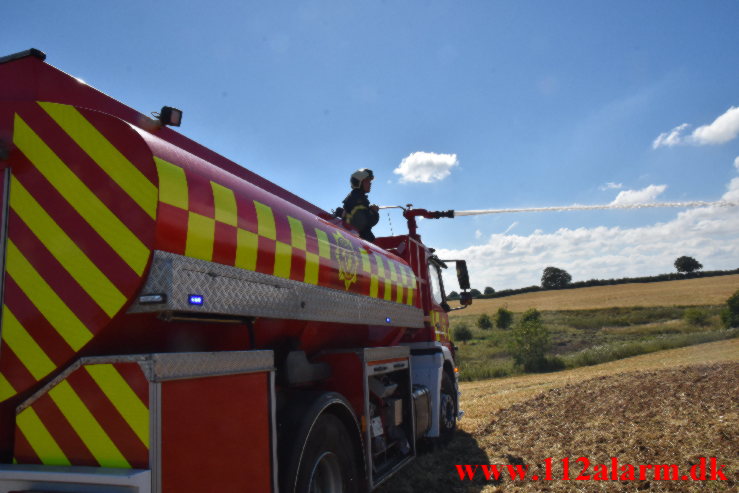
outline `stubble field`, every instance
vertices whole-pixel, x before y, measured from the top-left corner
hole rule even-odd
[[[466,413],[457,436],[448,448],[420,456],[415,463],[381,488],[381,493],[400,492],[572,492],[669,491],[673,492],[736,491],[739,479],[739,340],[729,340],[649,354],[595,366],[548,374],[530,375],[461,384],[461,405]],[[623,465],[676,464],[682,477],[704,457],[716,457],[728,481],[655,481],[650,472],[647,480],[631,480],[575,480],[584,465],[575,461],[581,456],[591,462],[587,474],[594,475],[596,463],[610,465],[613,456]],[[481,472],[472,480],[460,480],[456,465],[470,464],[529,465],[529,476],[537,474],[543,477],[542,464],[546,458],[552,458],[553,481],[485,480]],[[564,482],[561,458],[570,457],[570,480]]]
[[[739,492],[739,339],[730,339],[657,352],[563,371],[461,383],[460,406],[465,412],[456,437],[446,448],[423,454],[379,489],[380,493],[443,492],[633,492],[648,491],[693,492]],[[581,315],[591,316],[614,307],[653,307],[718,306],[739,288],[739,275],[648,284],[599,287],[528,294],[492,300],[476,300],[472,308],[458,313],[453,319],[494,312],[500,305],[519,313],[531,307],[544,311],[582,310]],[[646,469],[647,479],[639,480],[639,465],[676,464],[680,477],[689,474],[692,466],[700,467],[702,456],[708,459],[707,473],[710,478],[710,458],[715,457],[727,481],[655,480],[653,469]],[[544,475],[543,463],[551,457],[553,480],[511,480],[505,467],[499,480],[487,480],[479,467],[473,480],[460,478],[457,465],[528,466],[527,477]],[[628,469],[619,469],[617,479],[598,480],[592,479],[602,468],[611,468],[614,457],[620,466],[635,465],[635,479],[628,479]],[[611,330],[636,332],[641,337],[647,332],[644,325],[626,326]],[[570,458],[569,480],[563,480],[563,458]],[[590,480],[575,480],[581,472],[590,475]],[[584,472],[580,456],[590,461]]]
[[[721,304],[739,288],[739,274],[694,279],[648,283],[635,283],[610,286],[602,286],[583,288],[572,290],[557,290],[529,293],[500,298],[484,299],[476,299],[467,309],[452,313],[450,318],[488,313],[493,313],[500,307],[505,307],[514,312],[522,312],[529,308],[534,307],[541,311],[560,310],[584,310],[617,307],[638,307],[700,306]]]

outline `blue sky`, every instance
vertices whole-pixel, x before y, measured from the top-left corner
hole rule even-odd
[[[412,1],[198,2],[192,1],[60,2],[25,0],[4,5],[0,45],[3,55],[32,47],[46,51],[49,62],[146,114],[168,104],[185,110],[181,132],[327,210],[338,206],[348,190],[348,177],[356,168],[371,167],[377,175],[370,198],[379,205],[407,204],[430,209],[457,210],[610,203],[617,199],[669,201],[738,199],[739,191],[739,109],[739,37],[739,1]],[[708,269],[739,268],[739,226],[736,209],[708,207],[695,210],[668,209],[512,214],[425,221],[420,229],[425,241],[445,254],[469,258],[473,286],[499,289],[538,284],[544,266],[564,267],[578,280],[669,272],[677,255],[693,255]],[[375,233],[382,235],[405,230],[398,212],[383,215]]]

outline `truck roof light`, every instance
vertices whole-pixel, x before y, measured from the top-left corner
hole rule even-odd
[[[33,48],[31,49],[16,53],[1,57],[0,58],[0,64],[6,63],[15,60],[28,57],[34,57],[43,61],[46,59],[46,54],[41,51]]]
[[[179,127],[181,123],[183,114],[182,110],[173,107],[163,106],[159,114],[159,120],[162,125],[172,126]]]

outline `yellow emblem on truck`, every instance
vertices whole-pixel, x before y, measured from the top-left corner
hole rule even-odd
[[[336,255],[339,267],[339,279],[344,281],[345,289],[348,290],[351,285],[357,281],[357,274],[359,262],[359,257],[350,241],[345,238],[341,233],[337,231],[333,235],[336,242]]]

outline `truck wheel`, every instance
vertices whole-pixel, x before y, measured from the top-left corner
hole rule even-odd
[[[439,422],[440,429],[439,442],[442,444],[447,444],[452,439],[456,429],[457,407],[457,393],[452,378],[447,372],[443,371],[442,376],[440,397]]]
[[[296,493],[352,493],[360,491],[359,478],[354,457],[353,445],[346,428],[339,418],[329,413],[324,413],[316,421],[305,443],[298,471]]]

